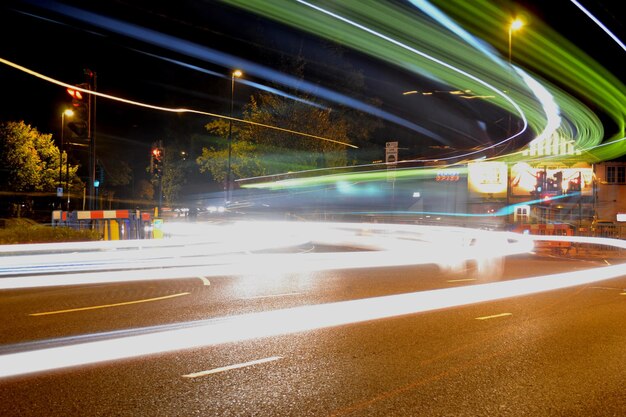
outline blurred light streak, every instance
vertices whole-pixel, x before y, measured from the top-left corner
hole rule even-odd
[[[541,104],[546,116],[547,122],[542,132],[534,138],[532,142],[544,140],[552,135],[559,127],[561,123],[560,110],[549,91],[533,78],[520,68],[516,68],[517,72],[524,81],[534,93],[538,100]]]
[[[458,36],[475,49],[480,51],[493,62],[504,67],[504,62],[500,57],[492,46],[473,36],[432,4],[425,0],[409,0],[412,4],[437,21],[443,26]]]
[[[626,45],[613,33],[598,19],[581,4],[575,0],[571,0],[573,4],[577,6],[584,13],[591,19],[604,31],[623,49],[626,51]]]
[[[21,274],[52,272],[67,272],[88,270],[128,269],[131,265],[135,268],[171,268],[181,264],[192,265],[204,265],[225,261],[216,259],[221,256],[302,245],[308,242],[310,238],[303,227],[295,227],[291,224],[278,222],[243,222],[221,226],[180,222],[167,222],[163,229],[168,236],[179,236],[175,238],[160,240],[136,240],[115,244],[108,242],[81,242],[81,245],[60,243],[56,244],[6,245],[0,246],[0,252],[5,255],[0,271],[0,277]],[[8,257],[12,251],[17,251],[21,256]],[[59,256],[71,254],[71,259]],[[273,239],[266,239],[271,234]]]
[[[88,340],[80,343],[17,352],[21,345],[14,345],[2,348],[10,353],[0,355],[0,377],[10,377],[161,353],[225,344],[354,324],[470,305],[585,285],[626,275],[626,264],[610,266],[578,271],[505,281],[339,302],[315,305],[309,305],[277,310],[223,317],[197,322],[190,322],[159,326],[158,331],[151,333],[155,328],[135,329],[83,336],[79,339],[67,338],[67,343],[72,343],[76,340]],[[45,346],[46,341],[38,341],[36,347]],[[54,339],[53,344],[63,343],[63,339]],[[25,343],[23,347],[34,346]]]
[[[118,20],[99,15],[88,11],[53,1],[48,1],[44,3],[33,0],[26,0],[38,6],[116,33],[172,51],[208,62],[220,65],[226,68],[244,68],[247,73],[274,83],[285,85],[299,91],[303,91],[336,103],[350,107],[381,118],[432,138],[438,141],[445,141],[440,136],[414,123],[356,99],[349,97],[337,92],[286,74],[271,69],[239,57],[215,50],[178,38]],[[229,119],[223,116],[218,117]]]
[[[461,43],[445,34],[440,28],[434,28],[432,23],[418,16],[406,13],[406,9],[396,10],[392,4],[367,1],[358,2],[358,6],[351,3],[332,3],[333,7],[344,11],[342,16],[305,2],[300,3],[314,8],[354,27],[392,43],[392,45],[407,47],[410,53],[418,49],[399,43],[394,43],[394,39],[343,17],[349,15],[387,32],[428,49],[431,53],[420,58],[436,54],[444,56],[484,78],[488,78],[496,86],[507,86],[509,90],[507,97],[514,97],[523,113],[528,115],[529,123],[534,131],[549,133],[554,127],[554,110],[537,106],[517,77],[513,80],[515,85],[511,86],[510,69],[501,62],[496,66],[488,59],[484,59],[485,48],[469,51],[466,42]],[[424,60],[420,60],[389,46],[383,46],[380,41],[339,25],[331,26],[332,22],[319,18],[314,19],[301,8],[296,8],[291,2],[280,2],[269,7],[263,2],[227,0],[228,3],[341,43],[425,76],[454,85],[466,85],[468,80],[456,77],[448,71],[428,65]],[[543,91],[551,90],[557,104],[562,102],[568,123],[560,127],[559,136],[577,139],[580,146],[598,143],[602,138],[601,122],[584,105],[554,87],[544,87]],[[483,16],[490,13],[495,14],[496,6],[485,2],[472,10],[481,19],[481,29],[495,29],[494,20],[488,21]],[[426,161],[449,161],[475,155],[509,142],[505,140],[488,147],[471,152],[450,156],[411,160],[401,162]],[[521,151],[502,157],[517,160],[523,157]],[[451,28],[447,28],[463,39],[468,39],[460,33],[461,29]],[[537,51],[538,56],[543,58],[544,53]],[[502,106],[495,99],[494,104]],[[505,14],[499,9],[500,16]],[[445,25],[443,16],[440,20]],[[394,22],[392,27],[388,21]],[[462,5],[469,8],[474,6]]]
[[[249,124],[292,134],[334,143],[353,148],[359,148],[349,143],[339,141],[332,139],[293,130],[237,118],[203,111],[183,108],[171,108],[153,105],[135,101],[95,91],[90,90],[60,81],[31,70],[0,57],[0,62],[41,79],[58,85],[100,97],[132,105],[161,111],[179,113],[189,113],[205,115],[217,118],[236,121],[242,123]]]
[[[329,108],[318,103],[298,97],[281,90],[262,84],[242,78],[237,78],[236,81],[240,84],[244,84],[259,90],[265,91],[275,95],[281,96],[314,107],[327,110]],[[218,72],[209,70],[177,60],[139,50],[134,50],[137,52],[161,60],[168,62],[196,71],[221,78],[231,80],[231,77]]]
[[[497,98],[492,104],[521,115],[523,124],[518,131],[526,130],[531,120],[534,130],[544,122],[541,114],[536,112],[533,98],[526,93],[525,87],[517,82],[518,87],[514,92],[506,94],[500,90],[510,85],[511,72],[508,65],[495,65],[479,50],[467,47],[467,43],[452,35],[425,16],[410,13],[407,8],[388,2],[365,1],[355,2],[335,2],[328,5],[343,10],[341,14],[327,11],[308,2],[299,1],[298,3],[319,10],[321,14],[311,14],[301,7],[297,7],[291,2],[277,2],[270,7],[263,1],[224,0],[229,3],[244,9],[340,43],[417,74],[460,89],[470,89],[478,95],[494,92]],[[515,135],[500,142],[505,143],[518,136]],[[366,26],[358,22],[368,22]]]
[[[525,115],[519,105],[499,89],[480,78],[464,70],[426,53],[398,40],[384,34],[352,20],[303,0],[295,0],[300,3],[351,25],[357,28],[373,35],[413,53],[432,61],[441,66],[458,73],[478,83],[510,103],[517,112],[523,123],[523,127],[514,135],[499,143],[503,143],[517,137],[525,131],[528,125]]]
[[[254,248],[261,250],[262,241],[268,241],[267,236],[272,235],[270,248],[307,241],[314,244],[339,245],[361,250],[352,252],[294,253],[250,253],[245,246],[233,253],[224,252],[220,245],[214,254],[200,246],[186,257],[192,248],[168,248],[169,255],[153,250],[105,253],[82,260],[54,261],[47,255],[9,257],[0,272],[5,277],[0,279],[0,289],[9,289],[153,280],[182,279],[198,277],[253,275],[269,268],[275,273],[286,273],[389,266],[429,264],[446,264],[451,257],[462,260],[484,258],[485,254],[479,251],[491,241],[499,242],[489,252],[489,256],[500,257],[532,250],[527,238],[518,235],[459,228],[385,225],[328,223],[262,222],[243,222],[234,226],[225,225],[222,230],[226,248],[233,242],[260,241]],[[140,260],[137,264],[129,262],[128,257]],[[471,246],[468,242],[473,240],[481,245]],[[19,274],[22,265],[33,265],[27,267]]]
[[[334,184],[343,181],[349,182],[364,181],[377,181],[382,180],[386,181],[389,172],[385,169],[367,171],[327,175],[311,177],[292,178],[281,180],[260,183],[246,184],[241,185],[242,188],[263,188],[276,190],[279,189],[285,189],[301,187],[308,187],[326,184]],[[400,168],[393,171],[397,179],[404,178],[417,178],[423,176],[434,176],[442,167],[429,167],[425,168],[408,168],[404,169]],[[458,167],[460,173],[467,173],[467,167]]]
[[[532,30],[528,30],[518,41],[520,51],[516,56],[516,61],[533,68],[551,79],[558,79],[560,83],[592,105],[596,112],[601,112],[609,116],[615,123],[617,129],[604,139],[604,128],[599,118],[584,104],[552,85],[548,87],[560,108],[562,117],[567,123],[562,125],[559,131],[559,136],[574,139],[579,149],[588,152],[575,159],[593,161],[613,159],[626,153],[626,146],[619,140],[625,136],[626,112],[626,87],[623,82],[594,60],[587,54],[558,33],[536,16],[530,17],[531,13],[519,8],[528,21],[532,21]],[[501,45],[500,49],[505,49],[505,41],[502,35],[502,27],[496,23],[510,20],[510,10],[503,9],[490,0],[476,0],[469,2],[462,0],[431,0],[438,7],[477,36],[494,45]],[[512,155],[513,161],[524,158],[520,154]],[[608,142],[609,146],[596,147],[603,141]],[[552,157],[540,157],[535,160],[550,159]],[[529,119],[534,118],[531,112]]]

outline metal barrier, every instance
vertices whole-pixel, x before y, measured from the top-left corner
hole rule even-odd
[[[70,227],[76,229],[93,229],[102,233],[104,240],[150,239],[153,238],[153,219],[151,211],[129,210],[108,210],[74,211],[70,212],[58,210],[52,211],[52,227],[57,226]]]
[[[560,223],[558,224],[518,224],[512,231],[519,233],[524,233],[533,235],[554,236],[574,236],[574,228],[571,224]],[[568,241],[538,241],[536,244],[536,248],[541,249],[548,249],[555,253],[567,254],[572,247],[572,242]]]

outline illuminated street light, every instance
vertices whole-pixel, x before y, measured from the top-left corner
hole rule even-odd
[[[75,113],[70,109],[66,109],[61,114],[62,118],[61,123],[61,141],[59,152],[59,188],[62,188],[62,170],[63,162],[62,158],[64,150],[64,140],[65,120],[65,116],[72,117]],[[59,209],[62,209],[62,194],[61,197],[61,201],[59,205]],[[66,175],[70,175],[67,172],[67,166],[66,169]],[[67,155],[66,158],[67,161]],[[67,184],[66,187],[67,189]]]
[[[508,43],[509,49],[508,47],[509,53],[508,57],[509,59],[509,64],[511,64],[512,60],[512,33],[520,29],[524,26],[524,22],[521,19],[517,18],[513,20],[509,26],[508,35]]]
[[[232,123],[233,111],[235,78],[239,78],[243,75],[242,71],[237,69],[232,72],[231,79],[231,91],[230,114],[229,124],[228,139],[228,159],[227,176],[227,180],[226,203],[230,202],[232,190],[232,170],[231,166],[232,152]]]

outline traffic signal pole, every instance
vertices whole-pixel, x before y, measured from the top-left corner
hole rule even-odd
[[[163,166],[163,148],[161,140],[153,144],[151,151],[150,169],[152,177],[156,177],[157,183],[158,201],[158,205],[155,211],[155,217],[159,217],[161,212],[162,206],[162,188]]]
[[[89,209],[92,210],[97,208],[97,197],[95,188],[96,172],[96,122],[96,96],[92,94],[89,94],[88,101],[88,132],[89,154],[89,177],[88,181],[89,193]],[[86,68],[84,71],[89,87],[90,91],[97,91],[97,78],[96,73]]]

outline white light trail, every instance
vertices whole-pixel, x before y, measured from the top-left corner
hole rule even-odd
[[[197,324],[185,323],[186,328],[180,328],[181,324],[172,325],[172,330],[72,344],[68,346],[59,346],[0,355],[0,377],[9,377],[59,369],[187,349],[205,347],[346,325],[475,304],[589,284],[621,276],[626,274],[626,264],[593,269],[593,275],[586,270],[506,281],[380,297],[298,307],[218,318]]]
[[[505,100],[515,109],[523,123],[522,128],[515,134],[485,149],[489,149],[493,147],[507,142],[517,137],[526,131],[528,124],[525,114],[518,104],[504,92],[480,78],[448,63],[410,46],[393,38],[347,18],[304,0],[296,0],[297,2],[350,25],[406,50],[436,63],[441,66],[464,76],[480,84]],[[472,155],[477,152],[475,152],[455,156],[455,158]],[[447,158],[437,158],[443,160]]]
[[[140,356],[288,334],[461,306],[593,283],[626,274],[626,265],[615,265],[588,270],[506,281],[317,305],[309,305],[277,310],[141,329],[126,330],[100,335],[90,335],[54,340],[55,347],[16,352],[20,345],[10,346],[12,353],[0,355],[0,378]],[[265,225],[244,224],[238,226],[238,231],[253,230],[257,233],[265,227],[273,230],[275,236],[288,229],[292,233],[300,226],[300,233],[310,232],[309,237],[347,244],[357,244],[378,249],[365,252],[249,255],[244,258],[235,255],[223,265],[200,268],[195,267],[144,271],[130,271],[123,274],[85,273],[64,281],[70,274],[28,277],[30,286],[103,282],[99,278],[117,276],[120,281],[127,281],[144,273],[143,279],[165,279],[202,276],[243,274],[255,274],[269,266],[274,274],[286,271],[310,272],[316,270],[348,268],[360,268],[440,262],[444,265],[450,258],[471,259],[488,256],[503,256],[529,249],[530,239],[564,240],[626,247],[626,242],[607,239],[574,237],[524,236],[516,234],[488,232],[468,229],[409,225],[313,223],[271,222]],[[10,281],[17,285],[24,277],[0,279],[4,289]],[[229,236],[236,227],[224,230]],[[46,341],[37,344],[45,346]]]
[[[37,72],[15,63],[0,57],[0,62],[11,67],[51,83],[64,87],[73,89],[84,93],[111,100],[135,106],[161,111],[173,113],[188,113],[204,115],[212,117],[234,121],[288,133],[296,135],[329,142],[352,148],[358,148],[358,146],[328,138],[266,124],[219,114],[203,111],[185,108],[172,108],[154,105],[127,99],[84,88],[61,81]]]
[[[626,45],[613,33],[598,19],[576,0],[571,0],[574,5],[575,5],[582,11],[591,19],[617,43],[620,47],[626,51]]]
[[[203,277],[253,275],[263,271],[278,273],[307,273],[312,271],[434,264],[448,268],[451,261],[456,264],[468,260],[482,260],[529,252],[533,245],[528,237],[511,233],[487,232],[479,230],[429,226],[342,223],[262,222],[239,222],[206,229],[197,224],[196,233],[211,235],[213,240],[200,244],[190,235],[186,236],[195,244],[188,246],[182,245],[183,239],[169,245],[164,241],[163,246],[140,250],[91,252],[72,254],[70,262],[57,255],[25,255],[5,258],[4,264],[0,269],[0,289],[10,289],[175,279]],[[261,250],[292,247],[304,243],[351,247],[353,251],[292,253],[252,253]],[[48,245],[49,251],[55,247]]]
[[[559,127],[562,121],[559,107],[551,93],[540,83],[533,78],[520,68],[515,67],[517,72],[535,96],[540,103],[547,119],[547,123],[543,130],[531,143],[544,140],[550,137]]]

